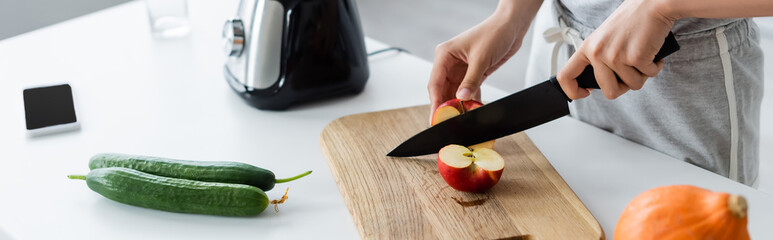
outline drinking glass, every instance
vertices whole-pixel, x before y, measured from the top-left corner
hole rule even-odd
[[[147,6],[148,14],[153,34],[164,38],[171,37],[179,37],[187,35],[190,30],[190,24],[188,18],[187,0],[145,0]]]

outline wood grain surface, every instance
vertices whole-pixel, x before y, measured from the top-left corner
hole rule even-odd
[[[597,221],[541,153],[524,133],[518,133],[497,140],[494,149],[503,156],[506,162],[502,177],[497,185],[485,193],[465,193],[449,188],[437,171],[437,154],[405,158],[386,157],[388,152],[404,140],[428,127],[429,111],[428,105],[353,115],[340,118],[329,124],[321,134],[321,146],[347,206],[362,238],[369,239],[604,239],[604,234]]]

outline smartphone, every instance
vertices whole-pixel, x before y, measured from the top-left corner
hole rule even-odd
[[[56,85],[28,88],[23,91],[24,104],[26,121],[26,128],[29,136],[37,136],[76,130],[80,128],[80,124],[77,120],[74,103],[72,89],[69,84]]]

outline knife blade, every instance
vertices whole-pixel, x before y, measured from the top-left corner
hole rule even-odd
[[[562,90],[555,76],[553,76],[548,80],[533,86],[439,123],[411,137],[389,152],[386,156],[401,157],[407,157],[437,153],[441,147],[451,144],[456,144],[467,146],[499,138],[531,128],[556,119],[569,114],[568,104],[572,101]],[[673,34],[669,33],[665,40],[663,45],[654,58],[654,63],[679,50],[679,46]],[[592,66],[588,65],[576,79],[580,87],[598,89],[599,87],[595,79]],[[618,76],[618,81],[622,80]]]

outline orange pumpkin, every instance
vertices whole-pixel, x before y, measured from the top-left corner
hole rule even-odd
[[[737,239],[741,240],[750,239],[747,228],[747,201],[741,196],[715,192],[689,185],[674,185],[654,188],[643,193],[632,200],[623,212],[617,224],[614,234],[614,239],[618,240],[641,239],[663,240],[690,239],[702,240],[707,239]]]

